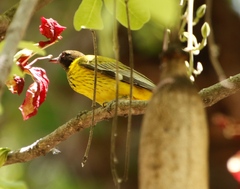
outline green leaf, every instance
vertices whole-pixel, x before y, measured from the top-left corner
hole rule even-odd
[[[150,17],[148,6],[145,0],[129,0],[128,4],[129,12],[130,24],[131,30],[137,30],[141,28],[145,23],[149,21]],[[117,0],[116,9],[116,18],[122,25],[126,27],[128,26],[127,21],[126,7],[125,0]],[[104,0],[105,5],[110,13],[113,14],[113,9],[114,5],[113,4],[113,0]]]
[[[29,41],[20,41],[18,45],[18,48],[21,49],[26,49],[30,50],[34,53],[44,56],[46,53],[47,52],[43,49],[37,46],[36,43]],[[0,44],[0,51],[1,51],[5,43],[5,41],[2,41]]]
[[[15,62],[12,66],[11,72],[10,73],[8,77],[8,79],[13,79],[13,76],[16,75],[23,78],[25,75],[25,74]]]
[[[149,0],[147,1],[151,15],[151,18],[158,24],[167,28],[172,27],[176,25],[180,18],[180,14],[181,6],[179,5],[179,1],[173,0]]]
[[[6,162],[8,153],[11,151],[9,148],[0,148],[0,166],[1,168],[4,164]]]
[[[0,183],[0,189],[27,189],[27,188],[26,184],[22,181],[18,181],[2,180],[1,178]]]
[[[101,14],[102,4],[102,0],[83,0],[82,2],[75,13],[73,21],[74,28],[78,31],[79,31],[84,28],[100,30],[103,29],[103,24]]]
[[[36,45],[36,43],[28,41],[20,41],[19,45],[18,43],[18,48],[23,49],[27,49],[33,51],[33,53],[40,54],[38,55],[43,55],[43,57],[46,53],[46,51]]]

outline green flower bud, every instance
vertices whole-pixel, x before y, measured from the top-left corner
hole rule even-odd
[[[207,38],[210,34],[210,27],[208,23],[206,21],[202,26],[201,31],[201,35],[202,33],[203,38]]]
[[[206,4],[201,5],[197,10],[196,13],[197,18],[199,18],[203,17],[206,11]]]

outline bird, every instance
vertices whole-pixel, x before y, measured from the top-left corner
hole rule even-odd
[[[118,74],[116,67],[116,60],[114,59],[102,56],[97,56],[97,73],[96,96],[95,101],[103,107],[105,103],[116,100],[116,78],[120,79],[119,80],[119,88],[118,99],[130,99],[130,68],[122,63],[118,61]],[[58,57],[51,60],[51,62],[59,63],[63,68],[66,72],[68,81],[70,86],[74,91],[87,97],[93,101],[94,89],[94,81],[95,59],[95,55],[86,55],[81,52],[74,50],[64,50]],[[155,85],[152,81],[142,74],[134,70],[133,71],[133,77],[132,100],[148,100],[151,98],[153,89],[154,89]]]

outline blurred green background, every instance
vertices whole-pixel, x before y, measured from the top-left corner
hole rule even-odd
[[[49,154],[44,157],[40,157],[30,162],[2,167],[0,171],[0,181],[23,181],[29,189],[61,189],[65,188],[72,189],[107,189],[114,188],[110,167],[110,147],[111,119],[97,124],[94,131],[94,137],[87,164],[82,168],[81,163],[88,137],[88,130],[76,134],[57,147],[62,152],[57,155]],[[91,101],[73,91],[68,84],[65,73],[59,65],[50,64],[46,61],[39,61],[36,65],[46,70],[50,83],[47,98],[40,108],[36,116],[24,122],[18,108],[23,101],[27,87],[32,81],[30,77],[26,77],[25,91],[19,96],[13,95],[6,89],[4,93],[2,103],[4,112],[0,120],[0,146],[17,149],[30,144],[51,132],[81,111],[91,109]],[[51,47],[47,49],[47,53],[56,56],[66,49],[75,49],[81,51],[85,54],[93,54],[93,46],[91,32],[87,30],[75,31],[73,27],[73,16],[80,2],[75,0],[67,1],[54,1],[35,13],[24,36],[24,40],[37,42],[45,39],[39,34],[40,17],[52,18],[68,28],[62,33],[63,39]],[[239,120],[239,93],[208,109],[211,142],[210,151],[210,183],[212,189],[237,188],[237,184],[227,171],[225,165],[228,158],[240,148],[239,141],[228,140],[223,137],[221,130],[211,123],[211,117],[217,112],[225,113]],[[232,9],[229,1],[220,1],[214,0],[213,25],[217,42],[221,48],[220,62],[222,63],[227,75],[237,74],[240,70],[239,60],[240,38],[240,18]],[[135,69],[144,74],[157,83],[159,76],[159,56],[161,52],[163,29],[161,24],[151,21],[144,26],[141,30],[133,32]],[[134,116],[133,122],[131,154],[129,178],[128,182],[124,183],[122,188],[137,188],[137,172],[139,135],[142,116]],[[113,54],[112,37],[110,31],[112,27],[109,21],[113,16],[103,11],[105,30],[98,32],[99,48],[99,54],[109,56]],[[196,83],[199,89],[206,87],[217,82],[217,78],[209,61],[206,47],[197,59],[203,63],[204,71],[202,75],[198,77]],[[119,134],[117,144],[117,151],[120,161],[118,168],[122,174],[125,146],[127,118],[119,118]],[[120,52],[120,61],[128,63],[127,30],[120,26],[119,30]],[[1,13],[19,1],[13,0],[1,0],[0,5]],[[197,27],[196,36],[200,32]],[[200,0],[197,5],[202,5]]]

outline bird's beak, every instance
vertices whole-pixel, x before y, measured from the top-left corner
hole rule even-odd
[[[59,56],[54,58],[53,58],[49,60],[49,62],[57,64],[59,63]]]

